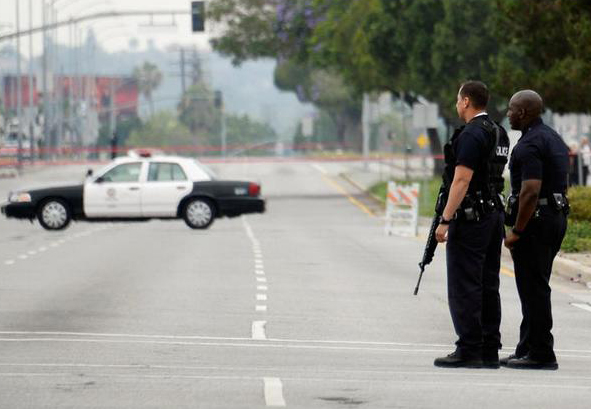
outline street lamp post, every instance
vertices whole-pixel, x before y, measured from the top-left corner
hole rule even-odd
[[[16,54],[17,62],[17,122],[18,120],[17,129],[17,167],[20,169],[22,166],[22,84],[21,69],[20,46],[20,35],[17,38],[17,50]],[[20,7],[19,0],[15,0],[16,8],[16,29],[18,33],[20,30]]]
[[[29,126],[30,152],[30,160],[32,164],[34,161],[34,154],[35,142],[34,127],[35,109],[33,103],[34,96],[33,89],[33,41],[32,36],[29,36],[29,103],[29,117],[30,121]],[[29,27],[33,29],[32,6],[32,0],[29,0]]]

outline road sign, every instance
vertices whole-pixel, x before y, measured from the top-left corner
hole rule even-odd
[[[430,142],[428,138],[425,134],[420,134],[418,138],[417,137],[417,142],[418,146],[422,149],[428,146]]]
[[[420,187],[418,183],[410,185],[400,185],[390,181],[388,185],[386,205],[386,222],[385,231],[387,235],[396,235],[406,237],[415,237],[418,232],[418,212],[419,202],[418,202]]]

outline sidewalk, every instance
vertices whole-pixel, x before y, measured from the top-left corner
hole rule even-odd
[[[591,254],[585,253],[559,253],[554,262],[553,273],[567,280],[578,283],[591,289]],[[339,175],[363,192],[367,193],[370,187],[379,182],[382,175],[360,167]],[[502,250],[503,250],[502,257],[504,261],[511,265],[511,256],[508,250],[503,245]],[[428,229],[432,219],[426,218],[420,218],[419,225]]]

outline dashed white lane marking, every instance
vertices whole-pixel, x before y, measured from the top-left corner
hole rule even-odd
[[[56,247],[60,244],[56,242],[52,243],[49,245],[52,247]]]
[[[18,258],[22,260],[24,260],[28,258],[29,257],[25,254],[21,255],[19,255]]]
[[[32,255],[36,255],[37,253],[36,251],[32,250],[27,252],[29,253],[28,254],[32,256]]]
[[[3,263],[6,265],[12,265],[16,262],[13,260],[8,260]]]
[[[47,247],[43,246],[38,249],[39,252],[43,252],[47,251]]]
[[[572,306],[585,310],[591,312],[591,305],[590,305],[586,303],[571,303]]]
[[[279,378],[268,378],[263,378],[264,384],[264,394],[266,406],[271,407],[285,407],[286,403],[283,394],[283,384]]]
[[[267,291],[268,289],[269,288],[265,285],[258,285],[257,288],[257,290],[262,291]]]
[[[257,301],[267,301],[267,295],[265,294],[257,294],[256,297]]]
[[[256,277],[257,282],[266,283],[267,281],[268,280],[264,277]]]
[[[255,340],[267,340],[265,331],[266,321],[254,321],[252,324],[252,339]]]
[[[267,310],[267,306],[265,305],[256,305],[255,310],[255,311],[260,312],[266,312]]]
[[[259,269],[255,270],[255,274],[258,275],[265,275],[265,274],[264,270],[257,270]]]

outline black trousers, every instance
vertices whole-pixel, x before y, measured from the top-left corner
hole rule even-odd
[[[447,261],[448,299],[451,316],[458,339],[456,344],[463,356],[480,358],[484,354],[496,355],[501,346],[501,338],[499,329],[501,318],[501,307],[499,291],[499,282],[501,247],[504,235],[503,212],[493,212],[482,217],[480,221],[453,220],[449,228],[446,251]]]
[[[521,302],[522,313],[523,317],[520,328],[520,339],[515,352],[519,356],[529,355],[534,359],[544,361],[552,361],[556,359],[553,349],[554,340],[551,331],[553,323],[551,307],[551,290],[549,283],[554,258],[559,250],[567,228],[566,216],[561,212],[557,212],[547,207],[543,207],[540,212],[540,216],[530,221],[523,235],[516,243],[512,253],[514,263],[516,283]]]

